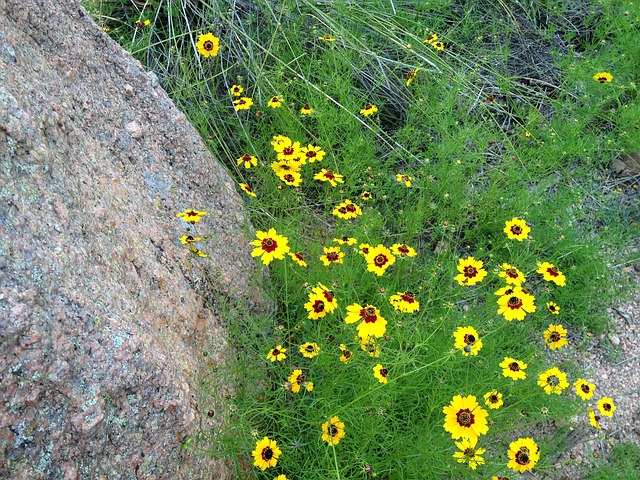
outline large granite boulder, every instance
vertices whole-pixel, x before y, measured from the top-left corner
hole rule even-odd
[[[198,135],[162,90],[155,78],[97,27],[76,0],[0,0],[0,353],[0,478],[35,479],[126,479],[227,478],[228,474],[210,459],[184,447],[185,441],[199,425],[210,428],[218,416],[208,417],[212,400],[198,389],[198,375],[224,346],[222,319],[217,316],[214,293],[258,305],[259,295],[250,279],[256,273],[245,232],[249,231],[242,204],[230,178],[208,152]],[[209,212],[197,226],[197,233],[214,234],[201,248],[209,258],[196,257],[179,240],[189,226],[175,215],[188,207]]]

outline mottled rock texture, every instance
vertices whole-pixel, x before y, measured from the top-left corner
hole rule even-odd
[[[183,447],[184,441],[199,425],[212,426],[206,397],[197,388],[203,361],[212,359],[224,346],[220,319],[202,292],[216,292],[258,304],[259,298],[250,277],[255,274],[242,204],[231,179],[206,151],[199,136],[158,85],[157,79],[103,33],[75,0],[0,0],[0,351],[0,478],[33,479],[123,479],[228,478],[211,460]],[[210,212],[197,226],[197,232],[216,234],[200,247],[211,256],[196,258],[179,240],[188,226],[175,215],[187,207]]]

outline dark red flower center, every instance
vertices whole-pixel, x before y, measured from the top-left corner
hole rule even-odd
[[[276,349],[275,348],[272,352],[272,353],[273,356],[277,356],[281,354],[280,350]]]
[[[330,252],[326,254],[326,258],[330,261],[338,261],[339,259],[340,258],[338,253],[336,252]]]
[[[250,162],[251,160],[251,156],[250,154],[247,154],[243,155],[242,159],[246,162]]]
[[[285,182],[291,183],[295,182],[295,177],[291,174],[285,174],[283,178],[284,178]]]
[[[518,278],[518,273],[516,269],[514,268],[510,268],[506,270],[506,275],[510,277],[511,278]]]
[[[369,307],[365,308],[360,311],[360,315],[366,323],[374,323],[378,320],[377,319],[376,309],[372,307]]]
[[[510,229],[512,234],[517,235],[523,234],[522,233],[522,228],[518,225],[512,225]]]
[[[247,102],[243,99],[241,99],[237,101],[237,104],[239,105],[243,105]]]
[[[367,247],[363,247],[361,250],[362,253],[365,254],[365,255],[369,253],[369,248]]]
[[[366,106],[365,104],[364,110],[368,110],[372,109],[373,105],[369,104],[367,104]]]
[[[401,295],[402,300],[408,303],[414,303],[415,301],[415,295],[413,292],[409,291],[405,291],[403,295]]]
[[[345,214],[347,213],[347,209],[343,206],[343,207],[338,208],[338,212],[344,215]]]
[[[325,306],[324,301],[318,299],[318,300],[315,301],[312,307],[314,311],[314,312],[319,313],[324,311],[325,310]]]
[[[553,375],[547,378],[547,384],[551,386],[555,386],[559,385],[560,381],[558,377],[554,375]]]
[[[349,204],[347,205],[346,206],[346,210],[351,213],[356,212],[356,208],[354,204]]]
[[[276,103],[280,101],[279,100],[278,97],[272,97],[271,100],[272,103]]]
[[[330,427],[330,433],[332,437],[334,437],[338,434],[339,430],[338,429],[335,425],[331,424]]]
[[[475,343],[476,339],[474,335],[470,334],[465,334],[464,339],[464,343],[466,343],[468,345]]]
[[[343,350],[343,356],[347,359],[351,358],[352,354],[349,350]]]
[[[509,298],[508,304],[509,308],[513,309],[517,309],[521,308],[523,304],[522,300],[518,297],[517,296],[513,296]]]
[[[293,255],[299,260],[302,261],[304,261],[304,258],[302,253],[297,253]]]
[[[509,368],[510,370],[515,372],[520,371],[520,367],[518,363],[517,362],[513,362],[509,364]]]
[[[330,180],[334,180],[335,178],[335,173],[330,170],[329,170],[325,172],[323,176],[328,179]]]
[[[552,342],[558,342],[561,338],[560,334],[556,331],[552,332],[551,333],[549,339]]]
[[[315,348],[313,345],[307,345],[305,349],[307,352],[312,353],[314,352]]]
[[[198,217],[199,215],[198,211],[190,210],[185,212],[185,216],[190,217]]]
[[[386,378],[388,374],[388,370],[384,368],[383,368],[379,370],[380,375],[384,378]]]
[[[515,455],[515,459],[518,464],[523,465],[527,465],[530,461],[529,453],[529,449],[528,448],[523,446],[519,450]]]
[[[471,278],[475,277],[478,273],[478,271],[474,266],[468,265],[464,267],[463,272],[464,276],[467,278]]]
[[[266,238],[262,240],[261,245],[263,250],[269,253],[270,253],[276,250],[278,246],[276,241],[274,239],[270,238]]]
[[[412,79],[413,78],[416,76],[416,72],[415,71],[411,71],[406,74],[408,80]]]
[[[388,261],[388,259],[385,255],[381,254],[378,254],[374,259],[374,263],[377,267],[381,267],[385,265]]]
[[[556,310],[556,306],[552,304],[548,306],[548,308],[550,312],[555,312]]]
[[[554,277],[559,275],[559,271],[557,267],[555,266],[548,268],[547,271],[548,274]]]
[[[301,374],[296,377],[296,383],[299,385],[301,385],[307,381],[306,376],[303,374]]]
[[[469,409],[462,409],[464,410],[460,410],[457,414],[457,421],[460,426],[465,427],[470,427],[474,422],[474,416]]]
[[[326,290],[322,292],[327,301],[331,302],[334,300],[335,296],[334,292],[329,290]]]
[[[612,408],[611,404],[607,403],[603,403],[602,406],[605,411],[610,411]]]
[[[272,451],[271,447],[266,447],[262,450],[262,454],[261,455],[263,460],[265,461],[269,461],[272,459],[273,455],[273,449]]]
[[[405,256],[405,255],[409,254],[410,251],[408,246],[404,244],[402,245],[400,245],[397,249],[401,256]]]
[[[498,403],[499,400],[497,395],[496,394],[492,394],[489,398],[490,403]]]
[[[586,394],[590,393],[590,389],[589,385],[585,384],[582,384],[581,386],[581,390]]]
[[[607,77],[603,76],[599,76],[601,77],[597,77],[599,78],[597,79],[599,83],[606,83],[607,81]]]
[[[292,147],[285,147],[282,152],[284,156],[285,155],[292,155],[295,151],[296,150]]]
[[[206,51],[208,51],[213,50],[214,46],[212,41],[208,40],[204,42],[203,47]]]
[[[309,105],[304,105],[302,108],[302,110],[310,110],[311,108],[310,109]]]

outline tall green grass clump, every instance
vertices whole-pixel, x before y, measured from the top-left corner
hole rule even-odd
[[[639,22],[635,3],[538,1],[529,4],[475,1],[267,2],[215,2],[162,0],[133,6],[116,3],[93,4],[99,23],[162,77],[167,89],[237,181],[256,230],[251,244],[256,261],[269,270],[274,309],[266,315],[229,314],[227,362],[206,378],[213,395],[228,396],[221,430],[203,433],[196,443],[201,450],[227,460],[241,478],[275,479],[428,478],[500,478],[529,471],[549,472],[570,428],[608,428],[616,406],[603,384],[595,386],[571,359],[589,335],[606,330],[605,305],[616,294],[602,244],[616,248],[637,232],[637,213],[622,196],[634,186],[621,183],[620,192],[601,181],[613,156],[638,148],[637,45],[629,41]],[[181,214],[191,232],[208,206],[199,205]],[[187,242],[195,255],[206,256],[206,242]]]

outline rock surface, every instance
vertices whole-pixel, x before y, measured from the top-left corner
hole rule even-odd
[[[158,85],[157,79],[103,33],[75,0],[0,0],[0,365],[2,402],[0,406],[0,478],[33,479],[126,479],[227,478],[227,474],[210,460],[182,447],[186,438],[198,425],[211,426],[206,401],[200,402],[197,378],[206,349],[211,360],[224,344],[221,322],[203,293],[216,292],[259,305],[259,295],[249,277],[256,272],[246,237],[247,222],[232,180],[206,151],[199,136]],[[189,227],[194,234],[215,234],[199,247],[209,258],[195,257],[179,240]],[[210,212],[193,228],[175,215],[188,207]]]

